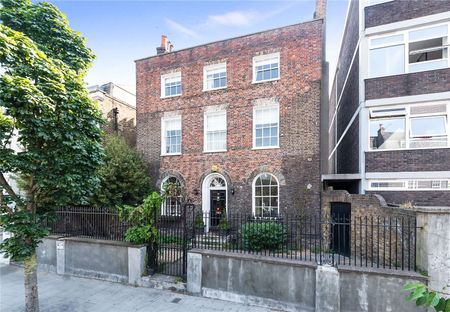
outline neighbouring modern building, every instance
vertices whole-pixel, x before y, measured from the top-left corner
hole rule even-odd
[[[108,122],[103,126],[103,130],[108,133],[120,133],[120,135],[124,137],[127,143],[132,146],[136,146],[136,96],[134,91],[129,87],[110,82],[106,84],[91,86],[88,88],[90,93],[91,98],[97,101],[103,116]]]
[[[450,1],[432,0],[372,0],[362,1],[350,0],[338,63],[330,96],[328,174],[323,175],[324,185],[336,189],[345,189],[352,193],[374,193],[382,195],[387,202],[399,204],[410,203],[429,206],[450,205],[450,83],[449,50]]]
[[[275,217],[282,213],[294,213],[305,208],[318,210],[321,186],[320,173],[320,134],[321,90],[327,90],[324,72],[324,25],[325,1],[318,0],[314,19],[302,23],[210,43],[176,51],[166,37],[162,35],[161,46],[157,48],[157,55],[136,61],[137,83],[137,146],[151,166],[151,177],[156,188],[161,188],[166,181],[180,183],[190,200],[212,217],[210,226],[217,225],[217,218],[240,211],[260,217]],[[180,210],[176,202],[170,201],[163,206],[162,214],[177,215]]]

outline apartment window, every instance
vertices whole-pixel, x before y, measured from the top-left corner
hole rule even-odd
[[[449,146],[449,136],[448,113],[447,104],[414,105],[402,108],[378,109],[371,110],[370,115],[370,149],[376,150],[415,148],[428,148],[445,147]]]
[[[419,191],[442,190],[450,190],[450,179],[389,179],[384,180],[369,180],[368,187],[369,185],[369,190],[388,191]]]
[[[161,77],[161,97],[171,97],[181,95],[182,91],[181,78],[181,72],[176,72],[178,73],[174,73],[163,75]]]
[[[176,116],[178,117],[162,118],[162,125],[162,155],[172,155],[181,154],[181,137],[182,133],[181,128],[181,116]]]
[[[211,152],[226,151],[227,145],[227,136],[226,134],[227,130],[227,126],[226,111],[217,112],[205,113],[204,118],[204,152]]]
[[[280,75],[280,53],[274,53],[272,54],[257,56],[253,58],[253,82],[261,82],[275,80],[279,79]]]
[[[279,185],[278,181],[275,176],[269,173],[262,173],[255,178],[253,184],[253,199],[254,215],[257,217],[269,218],[273,217],[277,217],[279,213]]]
[[[279,146],[279,109],[278,104],[277,106],[259,107],[254,107],[254,148],[271,148]]]
[[[376,77],[392,75],[444,68],[449,67],[448,48],[448,35],[449,23],[405,31],[398,32],[394,34],[386,36],[380,36],[370,39],[369,64],[369,77]]]
[[[440,26],[431,27],[409,32],[409,68],[411,72],[425,70],[443,68],[448,66],[448,24],[438,25]]]
[[[226,63],[220,63],[222,64],[217,64],[206,66],[204,68],[204,90],[212,90],[217,89],[226,88],[227,84],[227,80]]]

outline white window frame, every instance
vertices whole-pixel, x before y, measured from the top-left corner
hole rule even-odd
[[[175,72],[161,75],[161,98],[169,98],[174,97],[181,96],[183,92],[182,79],[181,75],[181,71],[177,72]],[[179,94],[171,95],[166,95],[165,92],[165,83],[166,79],[171,79],[173,78],[179,78],[181,91]]]
[[[277,216],[281,215],[280,214],[280,184],[278,178],[273,174],[269,172],[262,172],[255,177],[252,182],[252,215],[257,218],[270,219],[274,217],[266,217],[256,216],[256,188],[256,182],[259,177],[263,175],[267,174],[271,175],[273,179],[277,182],[277,199],[278,197],[277,206]]]
[[[205,112],[204,115],[204,123],[203,127],[204,129],[203,134],[204,132],[203,139],[204,143],[203,150],[204,153],[223,152],[227,152],[227,142],[228,132],[227,115],[227,111],[225,110],[221,110],[219,111],[209,112]],[[207,117],[210,116],[217,116],[222,114],[225,118],[225,149],[212,150],[208,150],[207,147]]]
[[[371,144],[370,146],[371,141],[370,130],[371,121],[377,119],[377,120],[393,118],[397,118],[402,117],[398,115],[391,117],[379,117],[371,118],[370,112],[368,115],[368,121],[367,125],[368,129],[367,134],[367,152],[379,152],[401,150],[412,150],[431,149],[435,149],[450,148],[450,102],[440,102],[435,102],[419,103],[403,105],[398,105],[386,107],[371,108],[370,111],[384,110],[391,109],[405,109],[405,115],[402,115],[405,120],[405,148],[391,149],[372,149]],[[410,143],[412,138],[419,138],[424,136],[413,136],[411,132],[411,124],[410,120],[414,118],[420,118],[435,117],[438,116],[444,116],[446,119],[446,134],[439,135],[435,135],[435,137],[443,136],[447,136],[447,146],[423,147],[410,147]],[[439,112],[437,113],[415,114],[411,115],[410,111],[412,107],[420,106],[435,105],[442,105],[442,104],[446,105],[446,113]]]
[[[253,109],[253,145],[252,149],[256,150],[267,149],[275,149],[280,148],[280,128],[281,130],[280,123],[280,113],[279,104],[274,104],[276,105],[266,105],[254,106]],[[275,146],[265,146],[257,147],[256,144],[256,111],[260,109],[273,109],[273,108],[277,109],[277,115],[278,133],[277,131],[278,137],[278,141],[277,139],[278,144]]]
[[[215,90],[226,89],[228,84],[228,83],[227,62],[222,62],[224,63],[214,64],[204,66],[203,71],[203,91],[210,91]],[[226,76],[225,74],[225,79],[226,81],[225,86],[214,88],[208,88],[207,79],[208,72],[210,71],[221,70],[219,69],[224,69]]]
[[[167,205],[166,205],[168,197],[161,203],[161,215],[166,216],[180,217],[181,215],[181,201],[176,203],[176,209],[175,207],[176,213],[174,214],[167,214]],[[180,186],[180,188],[183,188],[183,185],[181,181],[177,177],[173,175],[168,175],[170,176],[165,177],[161,183],[160,189],[161,193],[163,191],[163,187],[164,185],[169,179],[174,178],[177,180]],[[182,196],[180,195],[178,197],[180,200]]]
[[[167,156],[180,155],[182,154],[183,140],[182,120],[181,115],[177,115],[179,116],[163,117],[161,119],[161,156]],[[178,120],[180,124],[181,137],[180,146],[180,152],[174,153],[167,153],[166,150],[166,141],[165,134],[166,122],[168,121],[172,121],[174,120]]]
[[[447,178],[431,178],[429,179],[369,179],[367,185],[367,190],[372,191],[450,191],[450,178],[446,179]],[[403,183],[403,187],[372,187],[372,183],[388,183],[391,182],[398,182]],[[418,188],[418,181],[430,181],[432,185],[430,188]],[[445,180],[448,184],[448,188],[439,188],[433,187],[433,182],[437,182],[438,180],[441,184]]]
[[[415,42],[438,38],[436,37],[422,38],[424,39],[409,41],[409,33],[415,31],[430,28],[446,25],[447,27],[447,67],[438,68],[441,69],[450,67],[450,25],[449,21],[444,23],[438,23],[430,25],[411,28],[406,30],[398,31],[380,35],[376,35],[368,37],[368,51],[367,55],[368,63],[367,69],[368,79],[381,77],[392,76],[388,74],[379,76],[372,76],[370,72],[370,67],[371,61],[370,56],[373,49],[383,48],[400,45],[404,45],[404,72],[400,74],[405,74],[438,69],[425,69],[421,70],[410,71],[409,64],[409,44]],[[403,35],[403,40],[390,43],[376,45],[372,45],[372,40],[394,36],[396,35]],[[420,62],[420,63],[435,62],[437,60],[429,60],[431,61]]]
[[[265,54],[264,55],[254,56],[253,59],[252,74],[253,72],[252,82],[253,84],[279,80],[281,76],[281,72],[280,53],[278,52],[275,53]],[[277,57],[278,67],[278,76],[279,77],[270,79],[256,81],[256,65],[258,62],[262,62],[268,60],[273,59]]]

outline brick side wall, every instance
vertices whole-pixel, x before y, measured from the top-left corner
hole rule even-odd
[[[444,69],[413,73],[391,76],[367,79],[365,81],[365,99],[367,100],[385,98],[405,96],[425,94],[441,92],[445,92],[450,90],[450,68]]]
[[[338,84],[336,86],[339,94],[341,92],[343,85],[351,64],[352,57],[357,47],[359,36],[359,0],[351,0],[349,12],[348,22],[344,30],[344,35],[342,43],[338,62],[339,64],[339,68],[336,79]],[[358,57],[356,57],[354,62],[358,62]]]
[[[394,191],[396,192],[388,191],[378,191],[375,193],[382,196],[387,202],[395,204],[401,204],[411,202],[415,205],[420,206],[450,206],[450,191]],[[366,192],[369,194],[374,194],[374,192]]]
[[[337,113],[333,128],[329,135],[330,151],[335,147],[334,136],[338,142],[357,109],[359,104],[359,51],[357,51],[353,64],[351,63],[353,55],[357,47],[359,35],[359,1],[352,0],[350,4],[348,19],[345,30],[338,62],[338,70],[335,76],[330,99],[330,125],[333,117],[335,108],[337,107]],[[344,137],[337,150],[335,151],[337,159],[335,164],[335,156],[329,161],[330,173],[355,173],[359,171],[358,160],[358,121],[355,121],[350,130]],[[336,102],[340,99],[339,106]]]
[[[365,153],[366,163],[366,172],[400,172],[423,171],[450,171],[450,149],[444,149],[426,149],[395,151],[385,151],[367,152]]]
[[[450,11],[450,1],[442,0],[396,0],[393,1],[371,6],[365,7],[365,27],[367,28],[405,20],[416,18],[428,15]]]
[[[252,192],[251,187],[253,179],[259,172],[272,172],[280,181],[280,209],[285,212],[306,207],[318,209],[320,186],[320,105],[322,58],[322,19],[210,44],[137,61],[137,145],[151,166],[151,176],[155,187],[168,172],[177,172],[183,178],[188,195],[196,204],[201,204],[203,178],[211,171],[212,166],[216,165],[229,182],[228,205],[230,211],[242,210],[250,213],[252,206]],[[280,149],[252,150],[252,132],[254,99],[276,98],[280,106]],[[206,106],[223,105],[227,107],[227,153],[203,153],[203,114]],[[182,155],[160,157],[161,144],[160,139],[161,116],[166,112],[178,111],[182,118]],[[261,53],[280,52],[281,70],[280,81],[252,84],[252,57]],[[203,92],[203,66],[211,62],[227,62],[227,89]],[[183,96],[165,99],[160,99],[160,74],[180,69],[182,73]],[[313,187],[307,191],[308,183]],[[235,192],[233,196],[230,191],[232,187]]]
[[[359,118],[357,117],[352,124],[348,131],[337,150],[337,174],[354,173],[359,173]]]

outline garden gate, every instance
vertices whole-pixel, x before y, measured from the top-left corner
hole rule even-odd
[[[153,264],[156,268],[151,271],[174,276],[186,277],[187,261],[187,251],[191,248],[192,244],[191,242],[194,235],[193,220],[195,213],[195,205],[188,203],[189,204],[179,205],[182,207],[172,215],[167,213],[158,217],[157,223],[158,234],[155,248],[156,254],[156,260]]]

